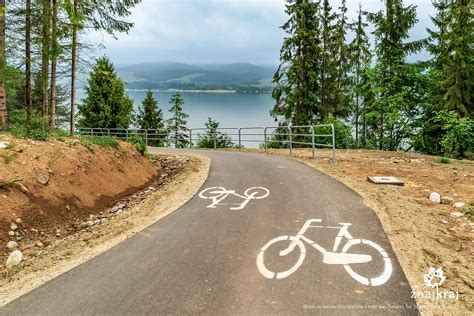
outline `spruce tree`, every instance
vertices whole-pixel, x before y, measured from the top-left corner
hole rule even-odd
[[[417,22],[415,5],[404,6],[402,0],[385,0],[385,11],[369,14],[368,18],[375,25],[376,49],[377,62],[371,79],[376,95],[370,115],[371,125],[378,132],[377,141],[379,149],[397,150],[404,140],[411,135],[410,125],[416,115],[414,107],[418,106],[425,93],[416,89],[421,89],[423,79],[419,68],[406,62],[406,57],[410,54],[418,52],[427,41],[422,40],[407,42],[410,30]]]
[[[158,101],[153,97],[153,93],[151,89],[148,89],[146,97],[143,101],[141,106],[138,107],[137,123],[140,129],[149,130],[150,135],[163,134],[165,125],[164,127],[163,113],[162,109],[158,105]],[[153,139],[149,141],[149,144],[157,146],[161,146],[163,141]],[[153,136],[150,138],[162,138],[157,136]]]
[[[281,125],[307,125],[322,115],[321,109],[318,105],[319,78],[321,49],[319,45],[319,22],[317,15],[320,3],[309,0],[292,0],[287,3],[285,12],[289,15],[289,19],[281,28],[287,33],[280,52],[280,65],[274,76],[275,87],[272,95],[276,102],[271,114],[275,119],[279,120]]]
[[[82,127],[97,128],[115,128],[124,129],[128,128],[131,122],[133,111],[133,104],[131,99],[126,95],[124,83],[118,78],[113,65],[107,57],[102,57],[97,60],[88,80],[88,86],[86,89],[86,97],[79,106],[80,119],[79,124]]]
[[[321,47],[322,51],[320,61],[321,72],[320,73],[320,79],[321,83],[319,88],[322,117],[323,121],[329,114],[335,114],[339,106],[338,94],[337,91],[339,83],[338,82],[338,62],[337,57],[339,53],[337,37],[337,33],[336,22],[337,16],[334,12],[328,0],[324,0],[322,6],[320,14],[321,26]]]
[[[370,99],[370,91],[364,91],[364,87],[367,82],[367,76],[364,76],[365,67],[370,67],[370,64],[372,56],[370,49],[369,39],[364,29],[369,25],[364,20],[364,14],[360,4],[359,8],[357,21],[351,24],[351,28],[356,36],[349,46],[350,51],[352,52],[350,65],[353,76],[354,98],[354,117],[355,137],[356,145],[359,145],[360,129],[360,119],[362,119],[364,142],[363,142],[365,146],[365,136],[366,132],[365,125],[365,120],[366,100]]]
[[[474,3],[470,0],[452,0],[447,9],[445,20],[448,24],[440,29],[440,45],[433,51],[436,53],[440,66],[439,70],[443,79],[441,85],[442,92],[444,93],[444,101],[447,109],[455,111],[459,117],[474,117],[474,100],[473,98],[474,88]]]
[[[198,144],[198,148],[230,148],[234,147],[231,137],[225,133],[219,130],[219,125],[220,125],[218,121],[209,117],[205,124],[206,128],[204,135],[199,135]]]
[[[350,46],[347,42],[347,33],[350,27],[347,16],[346,0],[342,0],[341,6],[339,8],[339,15],[338,13],[335,28],[336,51],[335,53],[336,81],[336,87],[334,92],[335,98],[335,106],[332,115],[346,117],[350,112],[352,103],[351,96],[351,67],[352,53]]]
[[[186,147],[189,143],[189,137],[187,133],[188,130],[186,126],[188,120],[186,120],[189,116],[183,110],[184,101],[179,91],[172,96],[169,103],[173,106],[169,110],[170,113],[172,113],[172,117],[167,120],[167,125],[168,133],[170,133],[170,139],[172,143],[174,143],[175,148],[182,148]]]

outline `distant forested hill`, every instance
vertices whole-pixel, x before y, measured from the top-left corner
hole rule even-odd
[[[262,66],[245,63],[195,65],[173,62],[156,62],[152,63],[145,63],[128,66],[118,67],[117,71],[120,77],[126,82],[129,89],[144,89],[148,88],[157,89],[202,89],[206,90],[213,89],[226,89],[249,90],[254,91],[271,90],[272,84],[272,78],[275,71],[276,67]]]

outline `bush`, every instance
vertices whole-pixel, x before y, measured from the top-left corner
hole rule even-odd
[[[209,117],[207,122],[205,123],[206,129],[204,134],[199,136],[197,147],[200,148],[231,148],[236,147],[232,140],[230,136],[223,132],[219,131],[219,122]]]
[[[444,164],[450,164],[451,162],[450,158],[446,157],[442,157],[438,159],[438,162]]]
[[[147,151],[147,147],[145,139],[139,135],[135,134],[133,134],[129,136],[128,141],[129,143],[133,144],[136,149],[143,155],[145,155]]]
[[[320,123],[322,124],[334,124],[335,134],[335,140],[336,148],[341,149],[354,148],[354,140],[352,136],[352,132],[351,127],[346,125],[338,119],[331,115]],[[321,127],[316,129],[316,134],[331,135],[332,131],[330,127]],[[326,144],[330,145],[332,141],[331,137],[317,137],[316,143]]]
[[[49,134],[45,127],[49,124],[40,116],[33,114],[29,122],[27,118],[27,114],[25,110],[16,109],[11,111],[10,116],[10,132],[15,136],[21,138],[28,138],[36,140],[45,141],[49,139]]]
[[[453,158],[461,158],[468,157],[474,153],[474,120],[467,117],[461,118],[453,111],[448,112],[446,111],[440,111],[435,120],[443,125],[442,129],[446,132],[441,141],[441,143],[445,154]]]

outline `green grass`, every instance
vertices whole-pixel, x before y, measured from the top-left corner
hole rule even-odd
[[[120,149],[120,145],[117,139],[113,137],[107,136],[81,136],[80,139],[81,144],[92,152],[94,152],[95,151],[93,145],[96,145],[103,148],[112,148],[118,150]]]
[[[4,153],[3,157],[6,164],[10,164],[15,159],[17,155],[17,154],[18,153],[9,151],[5,153]]]
[[[14,187],[15,187],[16,183],[16,181],[8,181],[4,182],[0,182],[0,188],[2,188],[6,190],[8,190]]]
[[[467,216],[469,220],[474,221],[474,208],[464,208],[463,211],[463,213]]]
[[[451,163],[451,159],[447,157],[440,157],[438,160],[439,163],[444,164],[449,164]]]

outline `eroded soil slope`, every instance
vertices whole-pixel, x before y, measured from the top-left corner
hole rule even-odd
[[[57,238],[64,236],[75,229],[74,225],[109,206],[119,199],[151,184],[159,175],[158,168],[137,152],[131,144],[121,142],[118,149],[105,148],[89,144],[85,146],[75,139],[69,139],[63,142],[56,141],[40,142],[28,140],[10,139],[0,136],[0,142],[8,142],[7,148],[0,149],[0,254],[3,259],[11,251],[5,247],[8,241],[15,241],[26,255],[35,248],[46,246]]]

